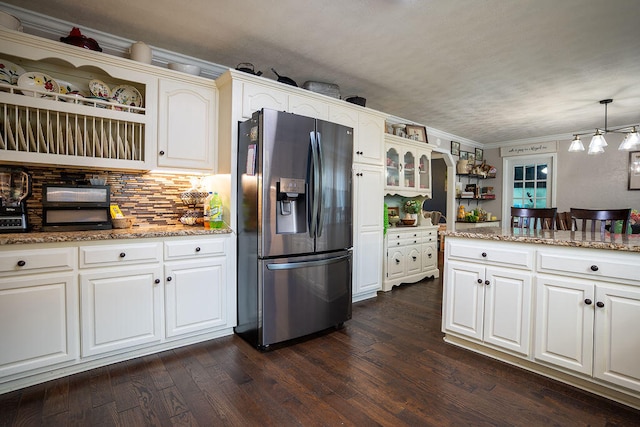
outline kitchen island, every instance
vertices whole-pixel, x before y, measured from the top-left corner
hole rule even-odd
[[[0,324],[0,340],[4,349],[0,354],[0,393],[100,366],[232,334],[236,321],[236,299],[235,236],[229,228],[206,230],[202,227],[141,225],[128,229],[89,231],[19,233],[0,235],[0,312],[6,321]]]
[[[640,409],[640,330],[637,326],[640,322],[640,236],[583,232],[497,228],[480,228],[471,230],[445,232],[445,254],[442,329],[448,342],[573,385]]]

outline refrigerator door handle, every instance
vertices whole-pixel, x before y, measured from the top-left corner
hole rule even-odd
[[[310,132],[311,156],[311,164],[312,172],[313,188],[311,191],[311,210],[309,216],[309,231],[310,237],[316,238],[318,219],[318,197],[320,193],[319,182],[318,152],[317,145],[316,134],[315,130]]]
[[[318,200],[317,219],[317,235],[318,237],[322,235],[323,225],[323,184],[322,180],[323,174],[323,162],[321,136],[320,132],[316,132],[317,136],[318,165],[318,194],[314,197]]]
[[[349,259],[351,256],[351,254],[325,259],[312,261],[306,261],[289,263],[271,264],[267,264],[267,270],[288,270],[300,268],[304,268],[312,266],[322,266],[331,264],[339,262],[345,259]]]

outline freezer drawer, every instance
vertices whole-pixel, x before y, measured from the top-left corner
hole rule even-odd
[[[349,250],[330,254],[311,256],[300,259],[293,258],[261,261],[262,283],[260,287],[262,295],[261,301],[262,323],[258,334],[260,338],[259,346],[264,346],[300,337],[338,325],[351,318],[352,278],[352,254]]]

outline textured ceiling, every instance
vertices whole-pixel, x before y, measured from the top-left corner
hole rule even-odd
[[[587,130],[604,126],[604,109],[597,101],[607,98],[615,99],[608,107],[609,127],[640,123],[640,0],[332,0],[328,1],[292,0],[121,0],[99,1],[60,0],[3,0],[11,4],[91,28],[234,68],[239,62],[251,62],[269,78],[277,79],[270,67],[301,84],[307,80],[337,83],[343,96],[358,95],[367,98],[367,106],[484,144]]]

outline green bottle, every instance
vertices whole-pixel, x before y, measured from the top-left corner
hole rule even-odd
[[[221,199],[217,192],[215,192],[210,200],[210,217],[209,217],[211,229],[217,229],[224,228],[223,215],[223,208]]]

